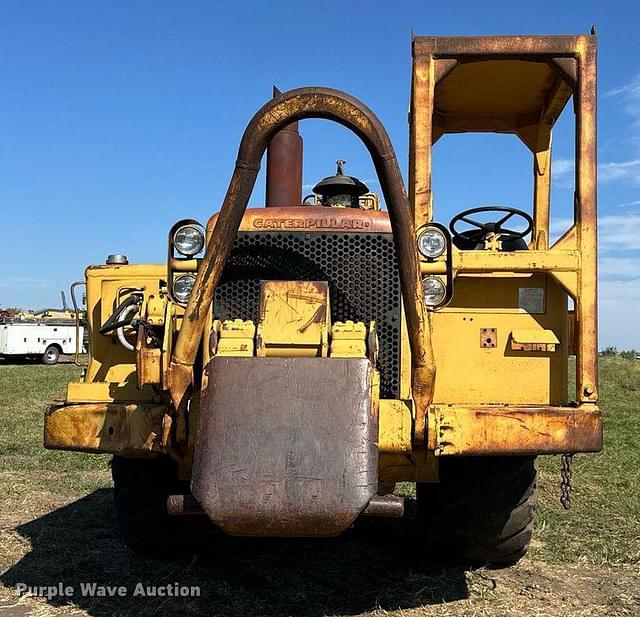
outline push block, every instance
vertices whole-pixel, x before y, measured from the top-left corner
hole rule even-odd
[[[208,378],[203,397],[195,449],[191,491],[212,521],[226,533],[244,536],[335,536],[348,528],[376,494],[378,481],[377,412],[372,402],[372,366],[367,358],[342,358],[214,357],[207,366]]]

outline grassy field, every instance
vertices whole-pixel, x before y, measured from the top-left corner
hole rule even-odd
[[[408,516],[401,521],[366,520],[340,539],[317,541],[252,541],[218,538],[190,560],[165,562],[139,559],[128,552],[119,539],[111,502],[109,457],[46,451],[42,447],[42,414],[47,402],[63,394],[66,382],[77,377],[80,369],[74,366],[0,365],[0,581],[0,615],[175,615],[379,615],[640,615],[640,362],[615,358],[601,359],[601,401],[605,414],[605,451],[596,455],[578,455],[574,463],[574,507],[567,513],[559,504],[559,458],[551,456],[540,460],[540,493],[536,532],[530,555],[515,568],[499,571],[481,570],[469,571],[459,565],[438,563],[421,553],[413,522],[413,503],[408,503]],[[163,598],[55,598],[49,601],[17,596],[16,584],[51,585],[59,581],[78,587],[83,581],[133,586],[137,583],[200,585],[202,597],[187,599]]]

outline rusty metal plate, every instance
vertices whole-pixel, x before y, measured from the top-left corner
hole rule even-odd
[[[48,409],[45,415],[44,436],[44,446],[48,449],[71,450],[94,453],[103,452],[124,455],[146,456],[165,451],[162,440],[166,409],[163,405],[146,403],[95,403],[89,403],[55,406]]]
[[[436,454],[472,456],[485,455],[512,455],[551,454],[600,451],[602,447],[602,413],[596,408],[588,409],[565,407],[509,407],[505,406],[457,407],[437,405],[433,409],[437,438]]]
[[[493,348],[497,347],[497,328],[480,328],[480,348]]]
[[[194,456],[192,492],[212,521],[229,534],[251,536],[332,536],[344,531],[367,505],[377,490],[378,451],[377,446],[378,420],[371,403],[371,365],[368,359],[276,358],[215,357],[207,366],[208,386],[203,396]]]
[[[391,227],[388,212],[339,208],[329,209],[323,206],[307,206],[293,211],[289,207],[251,208],[245,212],[239,230],[240,232],[273,231],[334,232],[338,230],[347,233],[351,232],[360,233],[364,232],[373,233],[391,233]],[[218,212],[210,218],[207,226],[208,232],[212,231],[218,218]]]

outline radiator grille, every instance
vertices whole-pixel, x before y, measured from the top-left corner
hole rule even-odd
[[[229,259],[214,298],[214,314],[217,319],[258,319],[259,280],[316,280],[329,282],[332,321],[377,321],[380,350],[378,368],[381,374],[381,398],[398,398],[400,367],[400,317],[401,293],[397,261],[392,236],[387,234],[326,233],[240,232],[236,239]]]

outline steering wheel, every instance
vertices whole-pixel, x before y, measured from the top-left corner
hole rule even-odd
[[[454,216],[450,223],[449,228],[455,239],[459,239],[468,242],[483,242],[489,233],[499,233],[501,237],[509,242],[522,239],[530,233],[533,227],[533,219],[528,213],[515,208],[503,206],[485,206],[465,210]],[[493,212],[503,214],[497,221],[485,223],[469,218],[477,213]],[[526,223],[526,228],[520,232],[503,226],[511,217],[521,217]],[[466,223],[472,228],[464,230],[460,229],[458,223]]]

